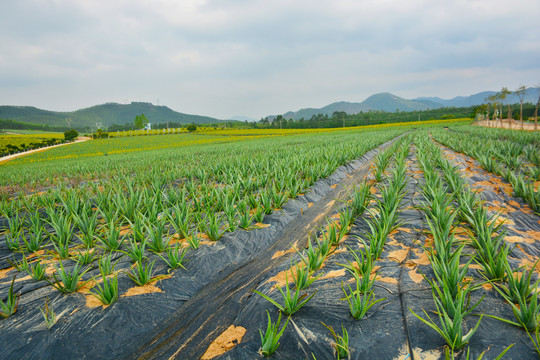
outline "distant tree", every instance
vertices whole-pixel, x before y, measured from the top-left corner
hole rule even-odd
[[[537,130],[537,126],[538,110],[540,103],[540,86],[537,87],[538,94],[538,98],[535,109],[534,114],[535,123],[534,124],[534,128],[535,132]]]
[[[277,116],[275,120],[276,122],[276,128],[278,123],[279,123],[280,129],[282,128],[282,124],[283,116],[281,115],[277,115]]]
[[[196,131],[197,127],[195,124],[191,124],[186,127],[187,131],[191,132],[189,133]]]
[[[520,100],[520,117],[519,119],[521,123],[521,129],[522,131],[524,126],[523,121],[523,104],[524,98],[526,94],[526,87],[525,85],[521,85],[518,89],[514,91],[514,93]]]
[[[136,129],[143,129],[149,122],[149,121],[145,115],[143,114],[135,116],[134,125]]]
[[[72,129],[64,132],[64,137],[66,141],[69,141],[77,139],[78,135],[78,133],[76,130]]]
[[[509,125],[511,124],[511,120],[512,116],[511,111],[511,107],[509,101],[508,96],[512,94],[512,93],[507,87],[503,87],[501,90],[500,94],[501,96],[501,101],[507,105],[507,111],[508,109],[507,118]]]

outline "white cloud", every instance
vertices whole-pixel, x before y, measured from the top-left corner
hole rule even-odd
[[[0,97],[4,103],[35,105],[46,109],[69,110],[108,101],[137,100],[159,102],[178,111],[226,118],[234,113],[257,117],[306,107],[321,106],[337,100],[360,101],[373,93],[386,91],[409,97],[424,96],[449,97],[521,84],[536,85],[540,80],[540,26],[537,20],[540,4],[537,0],[517,0],[510,3],[500,0],[446,1],[410,0],[326,1],[200,0],[96,0],[45,0],[23,1],[9,0],[3,5],[0,64]]]

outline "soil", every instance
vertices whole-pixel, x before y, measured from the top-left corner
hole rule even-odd
[[[517,130],[522,130],[522,123],[516,120],[513,120],[509,123],[507,119],[503,119],[501,124],[499,120],[493,121],[495,120],[481,121],[475,122],[476,125],[487,127],[498,128],[510,129]],[[534,123],[523,123],[523,130],[530,131],[535,131]],[[536,131],[540,130],[540,124],[536,130]]]

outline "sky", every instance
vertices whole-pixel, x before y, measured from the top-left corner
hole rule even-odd
[[[272,114],[279,114],[308,107],[321,107],[336,101],[361,102],[374,93],[389,92],[408,99],[424,96],[452,97],[469,95],[482,91],[540,85],[540,0],[312,0],[306,1],[252,0],[3,0],[0,15],[0,105],[30,105],[49,110],[70,111],[108,102],[128,103],[132,101],[143,101],[167,106],[176,111],[225,119],[239,114],[257,119]]]

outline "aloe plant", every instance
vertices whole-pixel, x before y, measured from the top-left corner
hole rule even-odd
[[[111,278],[103,277],[102,280],[102,284],[96,281],[94,287],[90,289],[90,293],[99,300],[105,305],[110,305],[118,300],[118,283],[117,274],[114,274]]]
[[[102,244],[102,248],[107,251],[116,251],[120,249],[125,241],[127,234],[123,235],[124,236],[120,235],[121,229],[117,226],[115,221],[110,221],[104,229],[102,234],[98,237],[98,241]]]
[[[97,255],[95,251],[86,250],[84,251],[78,252],[76,256],[77,258],[77,262],[82,264],[85,265],[91,264],[93,261],[97,259]]]
[[[184,258],[189,248],[181,248],[178,242],[174,247],[170,246],[166,249],[167,258],[159,254],[157,254],[167,265],[170,269],[169,271],[180,267],[185,269],[183,264],[186,260]]]
[[[41,264],[40,260],[37,260],[36,262],[29,264],[27,271],[28,273],[34,280],[39,281],[46,279],[46,267]]]
[[[104,276],[110,275],[114,270],[116,263],[112,265],[112,252],[111,252],[107,255],[102,255],[98,260],[98,266],[100,270],[101,275]]]
[[[7,217],[8,226],[8,230],[6,234],[6,243],[8,247],[11,251],[17,251],[21,249],[21,243],[20,241],[23,236],[24,217],[20,216],[18,212],[11,217]]]
[[[313,282],[317,280],[321,275],[314,277],[312,271],[310,271],[308,266],[306,265],[295,264],[296,272],[293,272],[291,266],[291,275],[293,278],[295,283],[295,287],[301,290],[303,290],[310,286]]]
[[[128,241],[129,245],[126,246],[127,251],[121,251],[124,253],[129,256],[132,262],[136,262],[141,261],[145,258],[145,251],[147,243],[147,239],[143,239],[140,243],[138,243],[133,239],[134,240],[130,239]]]
[[[50,284],[62,293],[67,294],[72,293],[78,290],[83,284],[87,282],[80,283],[81,279],[84,274],[90,270],[89,266],[88,268],[82,269],[82,264],[78,263],[70,270],[72,271],[66,271],[63,266],[62,261],[59,262],[60,268],[59,268],[54,265],[56,271],[52,274],[54,282],[47,280]]]
[[[149,249],[155,253],[160,253],[165,251],[171,240],[166,236],[165,225],[165,220],[159,220],[153,225],[145,224],[146,233],[149,239],[146,243]]]
[[[525,329],[528,331],[534,331],[540,327],[540,306],[537,293],[532,295],[534,296],[527,297],[523,295],[518,298],[517,304],[513,304],[512,299],[496,286],[495,288],[508,302],[511,305],[514,316],[517,322],[490,315],[488,316],[505,322]],[[540,283],[540,279],[535,283],[535,287]]]
[[[437,309],[437,313],[439,320],[439,325],[433,320],[424,309],[423,312],[427,319],[424,318],[415,313],[412,309],[408,308],[414,316],[434,330],[445,340],[452,353],[456,350],[460,349],[469,343],[470,339],[477,330],[483,317],[483,313],[480,317],[475,326],[464,335],[463,334],[463,313],[457,312],[454,317],[450,317],[440,302],[438,298],[434,297],[435,302]]]
[[[373,269],[373,259],[372,254],[365,242],[361,238],[357,237],[364,245],[363,249],[354,250],[348,247],[348,253],[352,255],[355,262],[356,262],[356,267],[352,262],[347,260],[348,264],[342,264],[338,263],[338,265],[342,266],[350,272],[355,273],[360,276],[369,275]]]
[[[280,310],[278,318],[276,324],[272,323],[270,315],[268,311],[266,311],[268,318],[268,323],[266,331],[264,335],[261,330],[259,330],[261,341],[261,354],[266,357],[270,356],[276,351],[279,346],[279,340],[283,334],[290,319],[290,317],[287,318],[287,320],[280,331],[279,328],[281,321],[281,316],[282,314]]]
[[[136,263],[134,268],[132,268],[131,272],[127,272],[127,275],[139,286],[143,286],[153,281],[156,281],[164,276],[153,276],[152,272],[155,262],[155,260],[151,263],[140,261]]]
[[[342,324],[342,335],[337,335],[332,326],[329,326],[321,322],[331,333],[335,341],[332,345],[335,350],[335,354],[338,360],[347,358],[350,352],[349,347],[349,339],[347,331]]]
[[[30,223],[29,232],[28,236],[22,238],[25,245],[27,251],[32,252],[36,252],[41,249],[42,245],[44,241],[44,232],[45,234],[44,228],[38,213],[37,214],[33,214],[29,216]]]
[[[207,213],[206,212],[205,223],[206,221],[204,231],[209,238],[213,241],[218,241],[222,237],[225,232],[221,226],[221,219],[217,216],[211,211]]]
[[[4,302],[0,299],[0,317],[7,318],[12,315],[17,311],[18,302],[19,302],[20,295],[15,295],[13,289],[16,276],[14,276],[11,283],[6,301]]]
[[[540,260],[538,260],[528,271],[526,270],[519,272],[524,268],[520,268],[513,272],[508,262],[505,263],[505,269],[508,285],[501,284],[497,284],[512,303],[519,303],[520,299],[525,301],[529,300],[531,296],[534,296],[533,292],[535,292],[538,286],[538,282],[530,283],[536,266]]]
[[[200,245],[200,239],[197,231],[195,229],[186,239],[186,240],[192,249],[198,249]]]
[[[372,289],[375,279],[374,277],[370,282],[369,275],[365,275],[361,280],[357,274],[353,272],[353,275],[355,279],[356,289],[354,290],[347,284],[349,291],[347,291],[342,282],[341,286],[350,309],[351,316],[355,319],[362,319],[371,308],[376,304],[387,299],[383,298],[375,300],[375,295]],[[368,285],[363,285],[361,281],[365,278]],[[363,286],[369,288],[362,288]]]
[[[95,240],[97,232],[98,220],[98,216],[97,212],[92,212],[91,215],[86,216],[82,216],[75,214],[73,217],[75,224],[81,233],[76,235],[87,248],[93,248],[95,245]]]
[[[249,206],[244,206],[240,208],[242,209],[239,213],[239,224],[240,228],[244,229],[248,229],[252,222],[254,217],[255,216],[251,215],[250,208]]]
[[[370,187],[367,183],[364,182],[354,188],[351,197],[351,205],[353,212],[355,218],[360,216],[364,213],[368,206],[370,201],[372,198],[371,194]]]
[[[14,258],[12,259],[14,260],[6,259],[9,264],[18,271],[20,272],[25,271],[27,271],[29,266],[26,256],[25,257],[24,253],[20,261],[18,261]]]
[[[300,296],[300,289],[297,287],[293,295],[290,290],[288,280],[287,271],[286,273],[285,292],[279,286],[277,288],[282,296],[283,300],[283,305],[282,305],[268,296],[256,290],[252,290],[274,305],[281,311],[286,315],[289,316],[300,310],[316,293],[316,290],[313,294],[309,295],[306,293]]]
[[[318,247],[314,248],[312,245],[311,239],[308,238],[308,247],[305,251],[306,256],[304,257],[296,248],[296,252],[300,254],[304,262],[308,267],[310,271],[315,271],[319,269],[322,265],[327,255],[322,252],[324,248],[322,249]]]
[[[49,304],[49,302],[50,301],[46,300],[43,308],[40,308],[40,311],[44,319],[45,324],[47,328],[47,329],[51,329],[53,327],[57,320],[56,315],[53,308]]]

